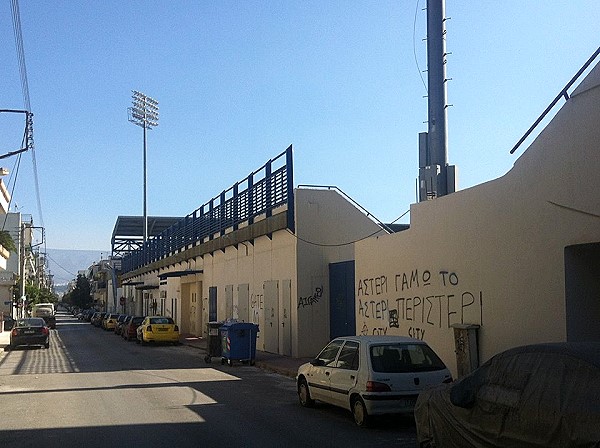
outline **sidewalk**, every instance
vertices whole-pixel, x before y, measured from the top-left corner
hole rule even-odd
[[[10,331],[0,331],[0,349],[2,349],[10,344]],[[2,326],[2,322],[0,322],[0,326]]]
[[[259,368],[279,374],[294,378],[295,377],[299,366],[312,360],[312,358],[296,358],[280,355],[260,351],[256,350],[256,356],[255,365]],[[206,340],[192,335],[181,335],[180,340],[181,344],[193,347],[202,351],[204,356],[207,352],[206,345]],[[212,362],[220,362],[219,358],[213,358]]]

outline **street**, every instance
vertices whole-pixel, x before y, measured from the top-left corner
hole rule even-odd
[[[0,447],[38,447],[107,446],[182,447],[191,446],[231,446],[254,447],[278,446],[363,447],[416,447],[414,424],[410,418],[392,417],[381,419],[370,429],[361,429],[355,426],[349,412],[326,405],[318,405],[313,409],[302,408],[298,403],[294,380],[245,365],[206,364],[199,349],[187,346],[141,346],[64,314],[58,314],[57,329],[52,331],[49,349],[23,348],[0,353],[0,401],[2,408],[0,427]]]

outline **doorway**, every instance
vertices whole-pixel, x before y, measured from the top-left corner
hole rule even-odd
[[[600,341],[600,301],[600,243],[591,243],[568,246],[565,249],[564,253],[565,261],[565,295],[567,342]]]

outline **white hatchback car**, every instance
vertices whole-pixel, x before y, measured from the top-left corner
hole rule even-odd
[[[398,413],[412,414],[419,392],[430,386],[452,382],[451,373],[431,348],[423,341],[411,338],[398,336],[348,336],[334,339],[324,348],[314,360],[299,367],[296,379],[299,399],[302,406],[309,407],[317,400],[345,408],[351,411],[358,426],[368,425],[369,416]]]

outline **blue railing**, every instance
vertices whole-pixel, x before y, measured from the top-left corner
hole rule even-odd
[[[147,240],[142,247],[124,256],[122,262],[123,274],[164,258],[178,251],[192,247],[197,244],[225,234],[227,229],[237,230],[239,225],[243,223],[253,224],[255,218],[260,215],[271,216],[273,209],[287,204],[288,228],[294,232],[293,164],[292,157],[292,145],[286,150],[241,181],[235,184],[159,234]]]

